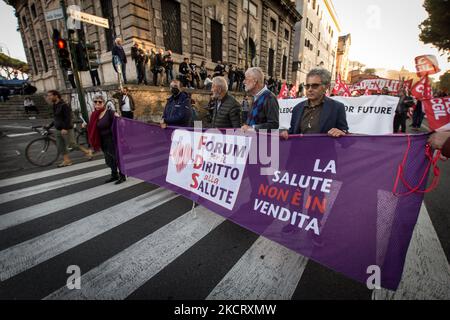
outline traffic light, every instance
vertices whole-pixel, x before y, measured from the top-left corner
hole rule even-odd
[[[63,69],[67,69],[71,68],[70,51],[67,41],[64,39],[59,38],[57,41],[57,48],[60,64]]]

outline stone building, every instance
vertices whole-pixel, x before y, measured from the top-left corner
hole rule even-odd
[[[333,4],[331,0],[295,0],[296,8],[301,14],[303,18],[300,22],[297,22],[294,43],[295,41],[294,52],[294,69],[296,72],[296,78],[299,83],[305,83],[307,73],[313,68],[318,67],[322,67],[330,71],[334,78],[336,67],[336,56],[338,39],[341,29],[339,21]]]
[[[133,43],[137,42],[148,51],[152,48],[168,50],[172,50],[176,64],[182,62],[183,57],[188,57],[199,65],[205,59],[208,69],[212,70],[218,60],[245,68],[247,66],[260,66],[268,75],[291,82],[295,80],[292,73],[294,41],[293,37],[295,23],[301,20],[301,16],[291,1],[285,0],[274,1],[263,0],[111,0],[66,0],[67,5],[78,5],[83,12],[109,19],[110,28],[106,29],[94,25],[83,23],[82,30],[75,34],[82,33],[87,42],[94,44],[99,56],[100,65],[99,72],[102,84],[111,84],[117,82],[117,77],[111,62],[111,51],[115,36],[123,39],[125,52],[128,56],[127,78],[132,81],[136,79],[136,70],[130,56]],[[60,0],[4,0],[15,8],[19,26],[28,62],[32,66],[31,80],[39,90],[67,87],[66,77],[59,66],[56,50],[52,39],[53,29],[61,30],[63,38],[67,36],[64,31],[63,19],[46,21],[45,14],[60,7]],[[89,72],[81,72],[81,78],[84,86],[91,86]],[[175,74],[179,70],[175,64]]]
[[[336,66],[336,73],[341,75],[342,79],[342,80],[347,81],[349,73],[352,70],[349,70],[349,54],[351,43],[351,34],[346,34],[348,35],[341,36],[339,37],[337,54],[336,61],[337,61]]]

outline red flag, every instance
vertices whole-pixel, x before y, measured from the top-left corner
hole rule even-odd
[[[431,85],[430,85],[428,76],[424,76],[411,88],[411,92],[412,96],[418,100],[429,99],[433,98],[432,97],[432,90]]]
[[[417,74],[420,78],[421,77],[438,73],[441,71],[438,65],[438,62],[435,56],[431,55],[423,55],[415,58],[416,68]]]
[[[338,74],[335,84],[334,88],[333,89],[332,94],[337,95],[338,95],[339,92],[341,88],[342,83],[340,74]]]
[[[423,109],[427,115],[427,119],[429,126],[431,130],[436,130],[441,131],[450,130],[450,97],[443,97],[445,98],[426,99],[422,101],[423,105]]]
[[[371,95],[370,92],[369,88],[367,86],[364,93],[364,96],[370,96]]]
[[[406,90],[407,94],[411,91],[411,88],[413,83],[413,79],[410,79],[406,81],[403,84],[403,89]]]
[[[286,83],[285,82],[282,86],[282,87],[278,96],[278,99],[285,99],[289,97],[289,91]]]
[[[297,98],[298,86],[296,83],[291,89],[289,95],[292,98]]]

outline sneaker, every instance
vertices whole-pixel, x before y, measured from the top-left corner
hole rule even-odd
[[[60,168],[61,167],[65,167],[70,166],[74,163],[70,162],[66,162],[64,161],[62,162],[56,166]]]

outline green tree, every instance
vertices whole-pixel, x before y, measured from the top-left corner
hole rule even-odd
[[[364,70],[364,74],[371,75],[375,75],[376,73],[376,69],[371,68],[367,68]]]
[[[440,75],[440,80],[439,85],[440,83],[440,90],[441,90],[445,92],[450,92],[450,71],[447,71],[446,73],[441,76]]]
[[[450,30],[449,26],[450,16],[450,1],[446,0],[425,0],[423,5],[430,16],[419,26],[421,30],[420,40],[426,44],[432,44],[441,50],[448,52],[450,49]]]

